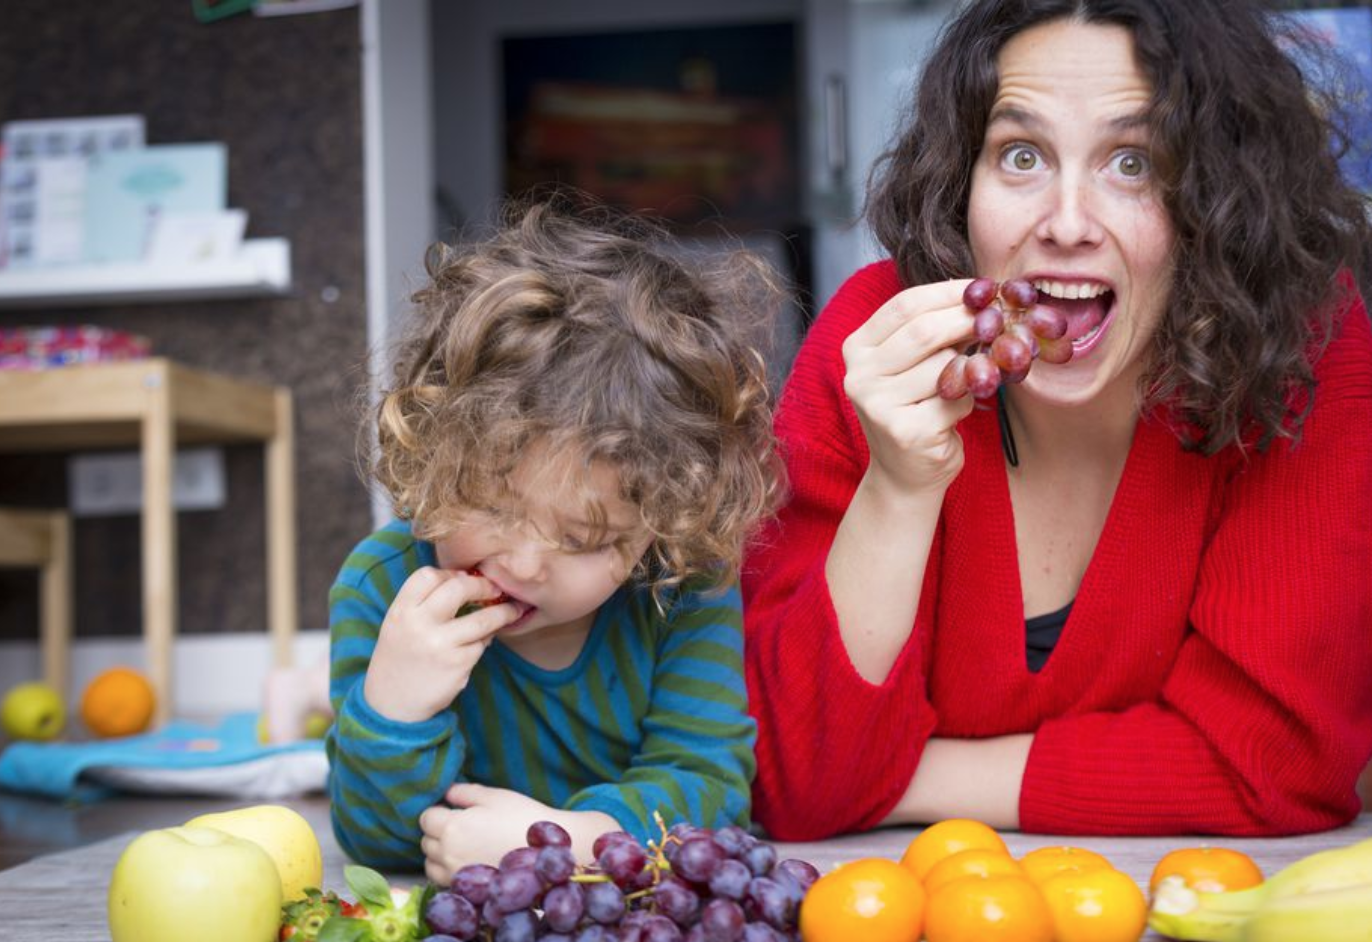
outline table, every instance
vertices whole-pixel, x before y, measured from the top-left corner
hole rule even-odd
[[[109,877],[121,851],[138,832],[130,831],[81,848],[42,856],[0,873],[0,942],[107,942],[105,898]],[[1009,833],[1004,836],[1015,857],[1037,847],[1069,843],[1099,851],[1145,888],[1155,862],[1168,850],[1207,842],[1199,838],[1089,838]],[[1348,828],[1289,838],[1261,839],[1212,839],[1208,842],[1233,847],[1251,855],[1269,876],[1284,866],[1311,853],[1372,837],[1372,814],[1364,814]],[[898,857],[919,829],[894,828],[811,843],[775,845],[781,856],[805,858],[825,872],[840,863],[867,856]],[[325,862],[324,886],[352,898],[341,875],[346,860],[330,833],[327,801],[281,802],[297,808],[310,822],[320,840]],[[419,874],[387,875],[395,885],[408,886],[423,882]],[[174,818],[156,826],[180,824],[189,817],[184,807],[176,807]],[[223,810],[243,804],[224,801],[207,810]],[[1162,937],[1148,932],[1143,939],[1158,940]]]
[[[0,453],[91,449],[138,446],[142,459],[143,493],[141,537],[143,624],[149,678],[158,694],[156,724],[171,716],[171,647],[177,629],[176,522],[172,499],[173,465],[176,446],[184,444],[263,442],[266,450],[265,481],[268,620],[275,664],[289,666],[296,623],[296,549],[292,399],[290,390],[186,367],[161,357],[134,361],[71,366],[30,372],[0,371]],[[44,675],[60,679],[54,655],[45,654]]]

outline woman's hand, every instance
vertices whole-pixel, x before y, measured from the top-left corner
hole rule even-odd
[[[492,583],[478,575],[421,567],[409,576],[387,612],[364,680],[364,695],[369,705],[384,717],[400,722],[425,721],[447,707],[467,684],[474,666],[501,628],[518,618],[519,611],[513,604],[495,604],[458,617],[456,613],[467,603],[498,598],[501,591]]]
[[[421,846],[425,856],[425,872],[430,881],[441,886],[447,885],[453,873],[465,865],[476,863],[495,865],[507,851],[526,846],[528,826],[540,820],[552,821],[562,826],[572,838],[572,850],[580,861],[590,861],[593,840],[602,833],[621,828],[614,818],[599,812],[561,811],[513,790],[464,783],[451,786],[445,797],[448,804],[431,807],[421,814],[419,822],[422,831]]]
[[[974,319],[961,300],[969,280],[939,282],[903,290],[891,298],[844,341],[843,354],[846,371],[843,389],[854,406],[871,454],[867,485],[890,491],[892,495],[943,492],[960,471],[963,459],[962,442],[954,427],[974,408],[971,395],[950,402],[938,396],[937,379],[944,366],[953,358],[956,346],[970,339]]]
[[[904,290],[890,299],[843,343],[846,370],[844,388],[854,407],[870,450],[870,461],[838,527],[825,564],[826,579],[845,647],[855,670],[872,684],[882,684],[911,637],[931,548],[945,492],[963,466],[963,445],[955,425],[974,408],[971,395],[950,402],[938,396],[937,379],[959,344],[971,338],[973,318],[963,305],[962,294],[969,281],[949,281]]]

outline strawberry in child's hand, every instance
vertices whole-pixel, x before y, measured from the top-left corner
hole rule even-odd
[[[459,608],[454,617],[462,617],[484,608],[510,601],[510,597],[503,592],[494,599],[486,599],[468,602]],[[474,567],[466,570],[466,573],[473,576],[482,577],[482,573]]]

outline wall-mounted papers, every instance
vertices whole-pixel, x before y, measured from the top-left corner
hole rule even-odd
[[[246,228],[247,212],[241,209],[228,209],[219,212],[207,213],[166,213],[159,216],[153,229],[146,261],[154,265],[193,265],[227,261],[238,255]]]
[[[85,259],[91,263],[137,261],[146,257],[161,216],[185,213],[213,213],[225,210],[227,195],[227,149],[222,143],[154,145],[140,150],[99,155],[91,160],[87,181]]]
[[[4,158],[0,163],[0,267],[24,267],[82,262],[85,244],[85,198],[88,160],[97,155],[139,149],[144,145],[144,119],[139,115],[115,115],[62,119],[10,121],[3,125]]]

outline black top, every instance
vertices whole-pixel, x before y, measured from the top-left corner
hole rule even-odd
[[[1059,639],[1060,634],[1069,616],[1073,603],[1069,602],[1065,607],[1053,612],[1026,619],[1026,659],[1030,672],[1037,672],[1043,667]]]

